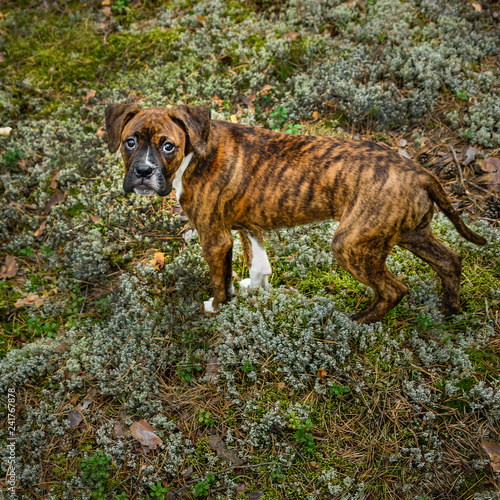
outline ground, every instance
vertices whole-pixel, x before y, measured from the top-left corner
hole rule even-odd
[[[163,2],[117,0],[60,2],[25,0],[2,2],[0,14],[0,189],[0,258],[0,436],[8,445],[0,450],[1,486],[6,498],[87,499],[233,498],[238,499],[500,499],[498,484],[500,337],[500,201],[500,117],[499,2],[454,0],[351,0]],[[201,304],[210,297],[208,272],[197,238],[174,198],[143,198],[122,192],[122,160],[108,153],[103,116],[106,105],[116,102],[140,102],[143,106],[185,104],[210,106],[214,117],[296,133],[351,137],[384,143],[436,173],[468,224],[489,241],[483,248],[464,241],[441,213],[433,221],[434,234],[463,256],[462,313],[448,320],[439,315],[439,284],[434,271],[410,253],[397,248],[387,261],[392,272],[408,284],[411,292],[381,323],[359,326],[349,316],[368,304],[372,292],[338,267],[329,246],[337,224],[326,222],[267,234],[267,248],[273,270],[270,289],[250,293],[243,290],[216,315],[203,315]],[[233,269],[236,283],[248,274],[236,234]]]

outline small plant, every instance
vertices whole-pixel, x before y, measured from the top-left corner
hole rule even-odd
[[[129,8],[129,4],[128,0],[116,0],[116,2],[112,5],[111,9],[115,14],[119,14],[120,15],[126,13],[127,9]]]
[[[109,473],[111,466],[111,457],[110,457],[103,453],[95,453],[95,454],[83,461],[81,465],[83,472],[83,477],[84,481],[89,482],[95,489],[92,493],[93,497],[99,500],[104,500],[106,497],[104,493],[106,480],[109,478]]]
[[[286,131],[287,134],[300,134],[301,131],[303,127],[299,124],[289,124]]]
[[[242,366],[241,369],[246,373],[252,372],[255,369],[249,360],[245,360],[245,361]]]
[[[156,484],[151,486],[151,492],[149,496],[151,498],[153,498],[159,500],[164,500],[166,495],[167,492],[168,494],[169,489],[165,487],[162,486],[161,481],[158,481]]]
[[[57,334],[59,328],[59,324],[53,321],[45,321],[39,317],[33,318],[29,318],[27,326],[29,332],[35,337],[42,337],[55,338]]]
[[[202,408],[200,408],[199,416],[198,417],[198,421],[202,424],[211,427],[216,423],[212,417],[212,416],[211,412],[207,412]]]
[[[195,377],[196,373],[201,371],[202,369],[201,365],[198,364],[191,361],[192,362],[186,363],[177,363],[177,372],[179,377],[185,381],[189,382]]]
[[[9,169],[10,168],[17,166],[18,162],[22,157],[22,155],[19,150],[17,146],[12,149],[8,149],[2,156],[2,163],[6,165]]]
[[[274,111],[270,113],[270,117],[275,123],[271,127],[271,129],[275,131],[279,130],[283,127],[287,120],[288,116],[288,112],[283,106],[279,105],[278,105]]]
[[[210,484],[214,482],[215,481],[215,477],[210,471],[207,475],[205,480],[197,482],[194,489],[193,494],[195,498],[203,497],[208,495],[210,490]]]
[[[456,93],[457,97],[461,100],[467,100],[467,90],[463,90],[465,91],[457,91]]]
[[[272,483],[282,482],[285,480],[285,476],[282,471],[280,467],[277,467],[276,469],[270,472],[269,477]]]
[[[338,397],[342,396],[342,395],[347,393],[350,392],[350,388],[347,386],[343,386],[340,384],[333,383],[335,384],[330,385],[330,389],[333,394]]]
[[[313,435],[309,432],[312,427],[312,422],[309,418],[303,423],[297,424],[297,429],[294,435],[295,439],[299,442],[303,444],[307,452],[313,452],[315,444]]]

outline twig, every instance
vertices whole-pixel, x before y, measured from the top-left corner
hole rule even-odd
[[[456,166],[459,174],[460,182],[462,185],[464,181],[462,169],[461,169],[457,156],[454,148],[450,144],[449,148],[450,147]]]

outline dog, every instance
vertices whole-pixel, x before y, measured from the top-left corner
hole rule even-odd
[[[360,323],[375,323],[397,305],[408,292],[408,287],[388,271],[385,260],[395,244],[405,248],[429,264],[438,274],[442,282],[442,312],[445,317],[458,313],[460,304],[461,257],[436,239],[429,229],[436,203],[465,239],[483,246],[486,240],[468,228],[450,202],[438,180],[422,166],[375,142],[284,134],[260,128],[211,119],[210,109],[203,107],[182,105],[169,108],[154,107],[145,109],[137,104],[111,104],[105,112],[109,151],[114,154],[120,147],[125,169],[123,188],[128,193],[167,196],[174,187],[181,207],[198,232],[203,254],[209,266],[213,298],[205,302],[205,311],[217,312],[220,306],[235,294],[232,278],[232,229],[239,232],[251,279],[240,281],[240,286],[265,287],[272,270],[266,253],[263,235],[264,231],[332,219],[340,221],[331,245],[337,262],[358,280],[374,290],[374,299],[370,306],[351,318]]]

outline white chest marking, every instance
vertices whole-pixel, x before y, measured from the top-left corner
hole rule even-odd
[[[250,279],[240,280],[240,287],[246,287],[250,286],[251,288],[264,287],[268,286],[268,277],[272,271],[266,252],[265,247],[261,246],[260,244],[251,234],[247,233],[247,235],[251,243],[252,249],[252,260],[250,266]]]
[[[184,157],[184,158],[176,172],[175,177],[172,183],[173,187],[176,191],[176,196],[179,203],[180,203],[180,199],[183,191],[182,180],[183,175],[189,164],[194,153],[191,153]]]

